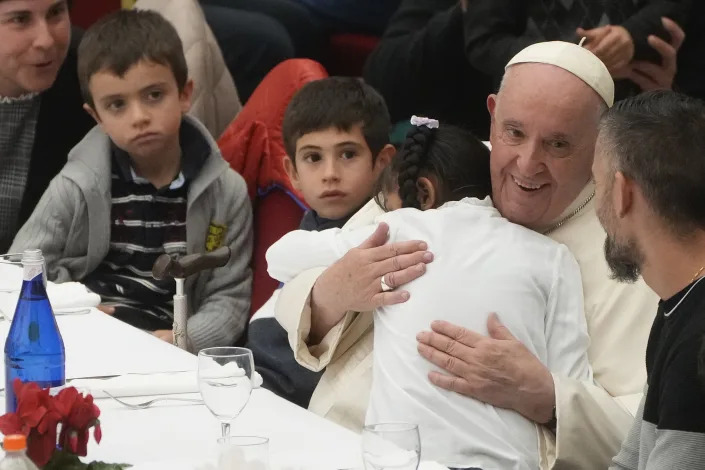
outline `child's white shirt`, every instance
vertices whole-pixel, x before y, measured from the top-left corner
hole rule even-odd
[[[503,219],[489,199],[464,198],[431,210],[402,209],[384,214],[375,220],[389,224],[389,241],[420,240],[427,242],[434,259],[423,276],[403,287],[410,292],[410,299],[404,303],[377,309],[374,314],[374,359],[372,388],[366,423],[403,421],[419,423],[423,459],[434,460],[450,467],[477,467],[485,469],[538,469],[538,438],[535,424],[513,411],[494,407],[456,393],[439,389],[428,380],[428,373],[433,370],[445,373],[418,355],[416,334],[429,329],[433,320],[445,320],[487,336],[487,316],[494,311],[511,332],[554,373],[580,380],[592,380],[592,372],[587,359],[588,337],[583,308],[583,297],[579,267],[567,248],[539,234]],[[271,246],[266,255],[270,276],[285,283],[306,269],[331,265],[371,235],[378,224],[352,230],[331,229],[319,232],[293,231]]]

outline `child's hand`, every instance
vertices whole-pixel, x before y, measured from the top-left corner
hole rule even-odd
[[[115,307],[105,305],[101,304],[96,307],[98,310],[108,315],[112,316],[115,312]]]
[[[157,330],[152,332],[153,335],[158,338],[170,344],[174,344],[174,339],[173,330]]]
[[[613,76],[623,70],[634,59],[634,42],[629,32],[623,26],[608,25],[602,27],[586,30],[579,28],[576,30],[578,35],[587,38],[586,48],[592,52],[601,59]]]

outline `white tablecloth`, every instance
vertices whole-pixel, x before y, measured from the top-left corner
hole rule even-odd
[[[173,402],[165,402],[145,410],[130,410],[111,400],[101,399],[96,401],[102,412],[103,440],[99,446],[93,443],[89,446],[89,458],[112,462],[126,461],[130,463],[154,466],[155,463],[177,465],[173,468],[193,469],[200,463],[213,461],[217,455],[217,440],[220,436],[220,423],[203,405],[192,405]],[[269,437],[270,460],[275,469],[290,467],[311,470],[332,470],[357,467],[361,464],[359,436],[282,399],[262,388],[253,391],[250,401],[242,413],[232,424],[231,435],[252,435]],[[131,402],[147,401],[147,397],[124,399]],[[198,398],[198,394],[184,396]]]
[[[144,410],[131,410],[110,399],[96,399],[101,411],[103,439],[99,446],[91,440],[87,459],[138,464],[144,468],[196,469],[198,464],[213,462],[217,455],[217,439],[220,435],[220,424],[204,405],[194,405],[175,402],[163,402]],[[149,373],[190,371],[196,376],[198,358],[94,309],[90,314],[57,316],[57,320],[65,345],[67,378],[112,376],[130,373],[145,374],[145,381],[153,381],[160,377]],[[282,399],[263,389],[253,390],[251,400],[232,426],[232,435],[258,435],[270,438],[270,450],[273,470],[284,469],[329,470],[359,467],[361,463],[359,436]],[[0,339],[3,343],[9,329],[9,321],[0,321]],[[152,397],[139,396],[123,399],[135,403],[145,401]],[[200,394],[187,394],[181,396],[199,398]]]
[[[57,315],[57,322],[64,342],[66,354],[66,379],[122,375],[128,373],[145,374],[158,372],[197,371],[197,360],[195,356],[161,341],[146,333],[93,309],[90,313],[79,315]],[[0,323],[0,340],[3,346],[11,324],[3,319]],[[0,366],[4,378],[4,360]]]
[[[101,410],[103,439],[100,445],[90,440],[87,459],[134,464],[134,470],[196,470],[199,465],[214,463],[217,457],[217,439],[220,435],[220,424],[204,405],[173,402],[163,402],[143,410],[132,410],[108,398],[95,399]],[[56,316],[66,349],[66,374],[68,382],[72,379],[121,376],[127,374],[143,374],[151,392],[168,388],[170,372],[192,373],[195,381],[198,363],[197,357],[92,308],[89,314]],[[360,436],[286,401],[263,389],[255,389],[244,411],[232,424],[232,435],[254,435],[268,437],[272,470],[333,470],[361,468]],[[20,270],[0,264],[0,288],[16,288],[21,279],[9,279],[22,274]],[[0,319],[0,339],[3,345],[10,327],[10,321]],[[154,398],[149,396],[132,396],[123,400],[136,403]],[[419,470],[436,470],[435,465],[421,464]],[[200,398],[199,394],[192,393],[179,396]],[[128,395],[140,395],[133,389]]]

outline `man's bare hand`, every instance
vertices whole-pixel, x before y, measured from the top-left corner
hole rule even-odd
[[[417,335],[419,353],[435,365],[447,371],[450,376],[433,371],[428,375],[431,382],[438,386],[501,408],[512,409],[538,423],[547,423],[552,417],[555,404],[555,392],[552,374],[521,342],[517,340],[493,313],[488,320],[489,337],[443,321],[437,321],[432,324],[432,332],[422,332]]]
[[[580,39],[585,38],[585,42],[583,45],[584,47],[593,52],[599,43],[609,34],[611,26],[607,25],[605,26],[599,27],[586,30],[582,28],[577,28],[576,32]]]
[[[631,65],[627,77],[639,86],[643,91],[647,91],[661,89],[671,89],[677,70],[677,55],[678,51],[685,39],[685,33],[679,25],[673,21],[667,18],[662,18],[662,23],[664,27],[670,35],[669,43],[654,35],[648,37],[648,44],[657,51],[661,57],[661,65],[646,61],[634,61]]]
[[[597,57],[601,59],[608,69],[613,75],[629,64],[634,59],[634,43],[630,34],[624,27],[615,25],[608,25],[602,27],[586,30],[578,27],[577,34],[587,38],[586,48],[594,53]]]

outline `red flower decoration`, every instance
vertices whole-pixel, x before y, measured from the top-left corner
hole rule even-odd
[[[13,386],[17,399],[17,413],[24,424],[32,428],[37,426],[48,411],[46,407],[48,400],[49,394],[48,390],[43,390],[35,383],[23,384],[19,379],[15,379]]]
[[[79,430],[86,429],[94,424],[96,420],[100,415],[100,411],[96,405],[93,404],[93,396],[89,395],[84,398],[81,396],[77,398],[70,410],[68,417],[68,423],[69,427]]]
[[[27,435],[26,431],[23,427],[22,421],[17,414],[13,413],[8,413],[0,417],[0,430],[4,435],[15,434],[22,434]]]
[[[100,423],[98,419],[94,428],[94,437],[95,441],[99,444],[102,439],[102,429]]]
[[[68,417],[72,407],[79,395],[78,391],[73,387],[69,387],[61,390],[54,401],[54,404],[57,410],[64,418]]]
[[[42,389],[35,383],[22,383],[19,379],[15,379],[13,386],[17,400],[17,411],[0,416],[0,431],[4,434],[22,433],[28,437],[27,455],[41,468],[50,460],[58,445],[64,450],[68,450],[80,456],[86,456],[90,428],[95,426],[94,437],[98,444],[102,438],[102,432],[98,419],[100,411],[94,403],[91,395],[82,396],[74,387],[65,388],[55,396],[51,396],[48,389]],[[57,427],[60,423],[61,431],[57,439]]]

